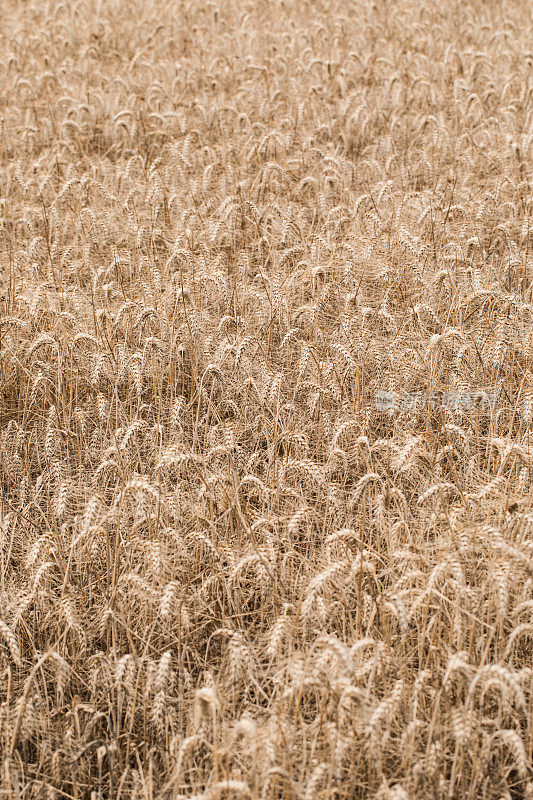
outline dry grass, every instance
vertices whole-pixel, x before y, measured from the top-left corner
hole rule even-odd
[[[533,31],[529,1],[299,0],[9,2],[3,0],[0,38],[0,799],[73,798],[324,800],[508,799],[533,798],[533,528],[532,497],[533,351],[532,242]],[[499,392],[494,406],[377,409],[375,392],[467,392],[483,388]]]

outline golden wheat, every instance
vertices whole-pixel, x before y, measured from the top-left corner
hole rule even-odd
[[[533,799],[533,544],[531,427],[533,419],[533,111],[533,19],[529,1],[300,0],[48,2],[4,0],[0,30],[0,793],[5,798],[178,800],[188,798],[439,800]]]

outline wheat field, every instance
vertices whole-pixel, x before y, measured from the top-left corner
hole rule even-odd
[[[0,800],[159,800],[249,798],[253,800],[516,800],[533,798],[533,219],[533,6],[529,0],[78,0],[1,0],[0,17]]]

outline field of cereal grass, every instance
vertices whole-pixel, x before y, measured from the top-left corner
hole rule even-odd
[[[533,18],[531,2],[403,0],[225,0],[54,2],[2,0],[0,27],[0,800],[159,800],[247,798],[254,800],[517,800],[533,798],[533,541],[531,428],[533,423]]]

